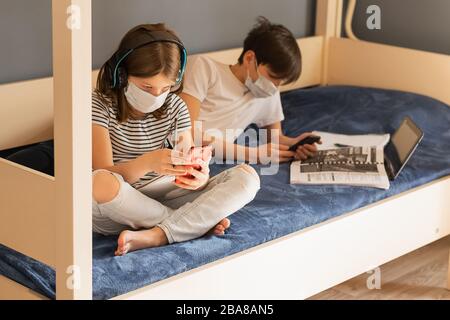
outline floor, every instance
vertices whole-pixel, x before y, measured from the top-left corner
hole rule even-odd
[[[384,265],[374,272],[363,274],[309,298],[315,300],[319,299],[342,300],[372,300],[377,299],[384,300],[388,299],[397,300],[411,299],[420,300],[437,299],[450,300],[450,291],[446,289],[447,281],[449,259],[450,241],[450,236],[444,238],[419,249]]]

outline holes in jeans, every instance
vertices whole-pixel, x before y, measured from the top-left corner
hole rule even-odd
[[[96,172],[93,176],[93,198],[95,202],[99,205],[104,205],[113,201],[119,195],[121,184],[118,178],[113,173],[106,170]],[[108,172],[113,178],[112,179],[108,174],[108,178],[106,178]],[[97,177],[100,173],[101,177]]]

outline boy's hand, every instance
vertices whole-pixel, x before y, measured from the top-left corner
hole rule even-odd
[[[280,163],[290,161],[295,157],[296,153],[288,150],[289,146],[281,144],[270,143],[268,144],[260,145],[258,148],[258,162],[261,163],[266,164],[270,161],[271,162]]]
[[[309,145],[311,144],[306,144],[299,146],[296,151],[295,158],[295,159],[300,160],[305,160],[309,158],[310,157],[314,156],[317,151],[317,147],[315,144]],[[300,141],[312,135],[315,135],[311,132],[307,132],[300,135],[296,138],[296,142]],[[320,142],[319,140],[318,144],[322,144],[321,140]]]

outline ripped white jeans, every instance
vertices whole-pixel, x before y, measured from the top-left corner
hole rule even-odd
[[[222,172],[211,178],[205,187],[199,191],[186,190],[177,187],[177,195],[168,199],[153,199],[134,188],[119,174],[102,169],[93,171],[93,177],[97,172],[104,171],[110,172],[117,178],[120,184],[120,188],[117,195],[110,201],[105,203],[97,203],[93,198],[93,230],[104,235],[118,234],[122,231],[132,229],[136,230],[147,229],[157,226],[164,231],[170,243],[190,240],[202,236],[224,218],[237,211],[253,200],[260,187],[259,176],[252,167],[242,164]]]

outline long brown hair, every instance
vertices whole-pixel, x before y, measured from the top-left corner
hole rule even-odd
[[[120,64],[124,67],[128,75],[142,78],[155,76],[161,73],[171,80],[175,81],[178,76],[181,64],[180,58],[180,49],[177,44],[168,42],[155,42],[135,50]],[[117,108],[117,119],[119,123],[126,122],[128,119],[133,118],[131,106],[127,100],[125,94],[125,88],[111,88],[112,79],[110,74],[107,70],[107,62],[101,68],[97,80],[96,92],[99,94],[101,100],[106,104],[111,104],[113,108]],[[128,31],[121,41],[118,50],[126,48],[131,39],[146,31],[166,31],[177,37],[175,33],[169,29],[162,23],[156,24],[147,24],[139,25]],[[152,113],[158,120],[164,115],[167,109],[167,101],[161,108]],[[178,93],[182,91],[182,84],[180,87],[173,93]]]

